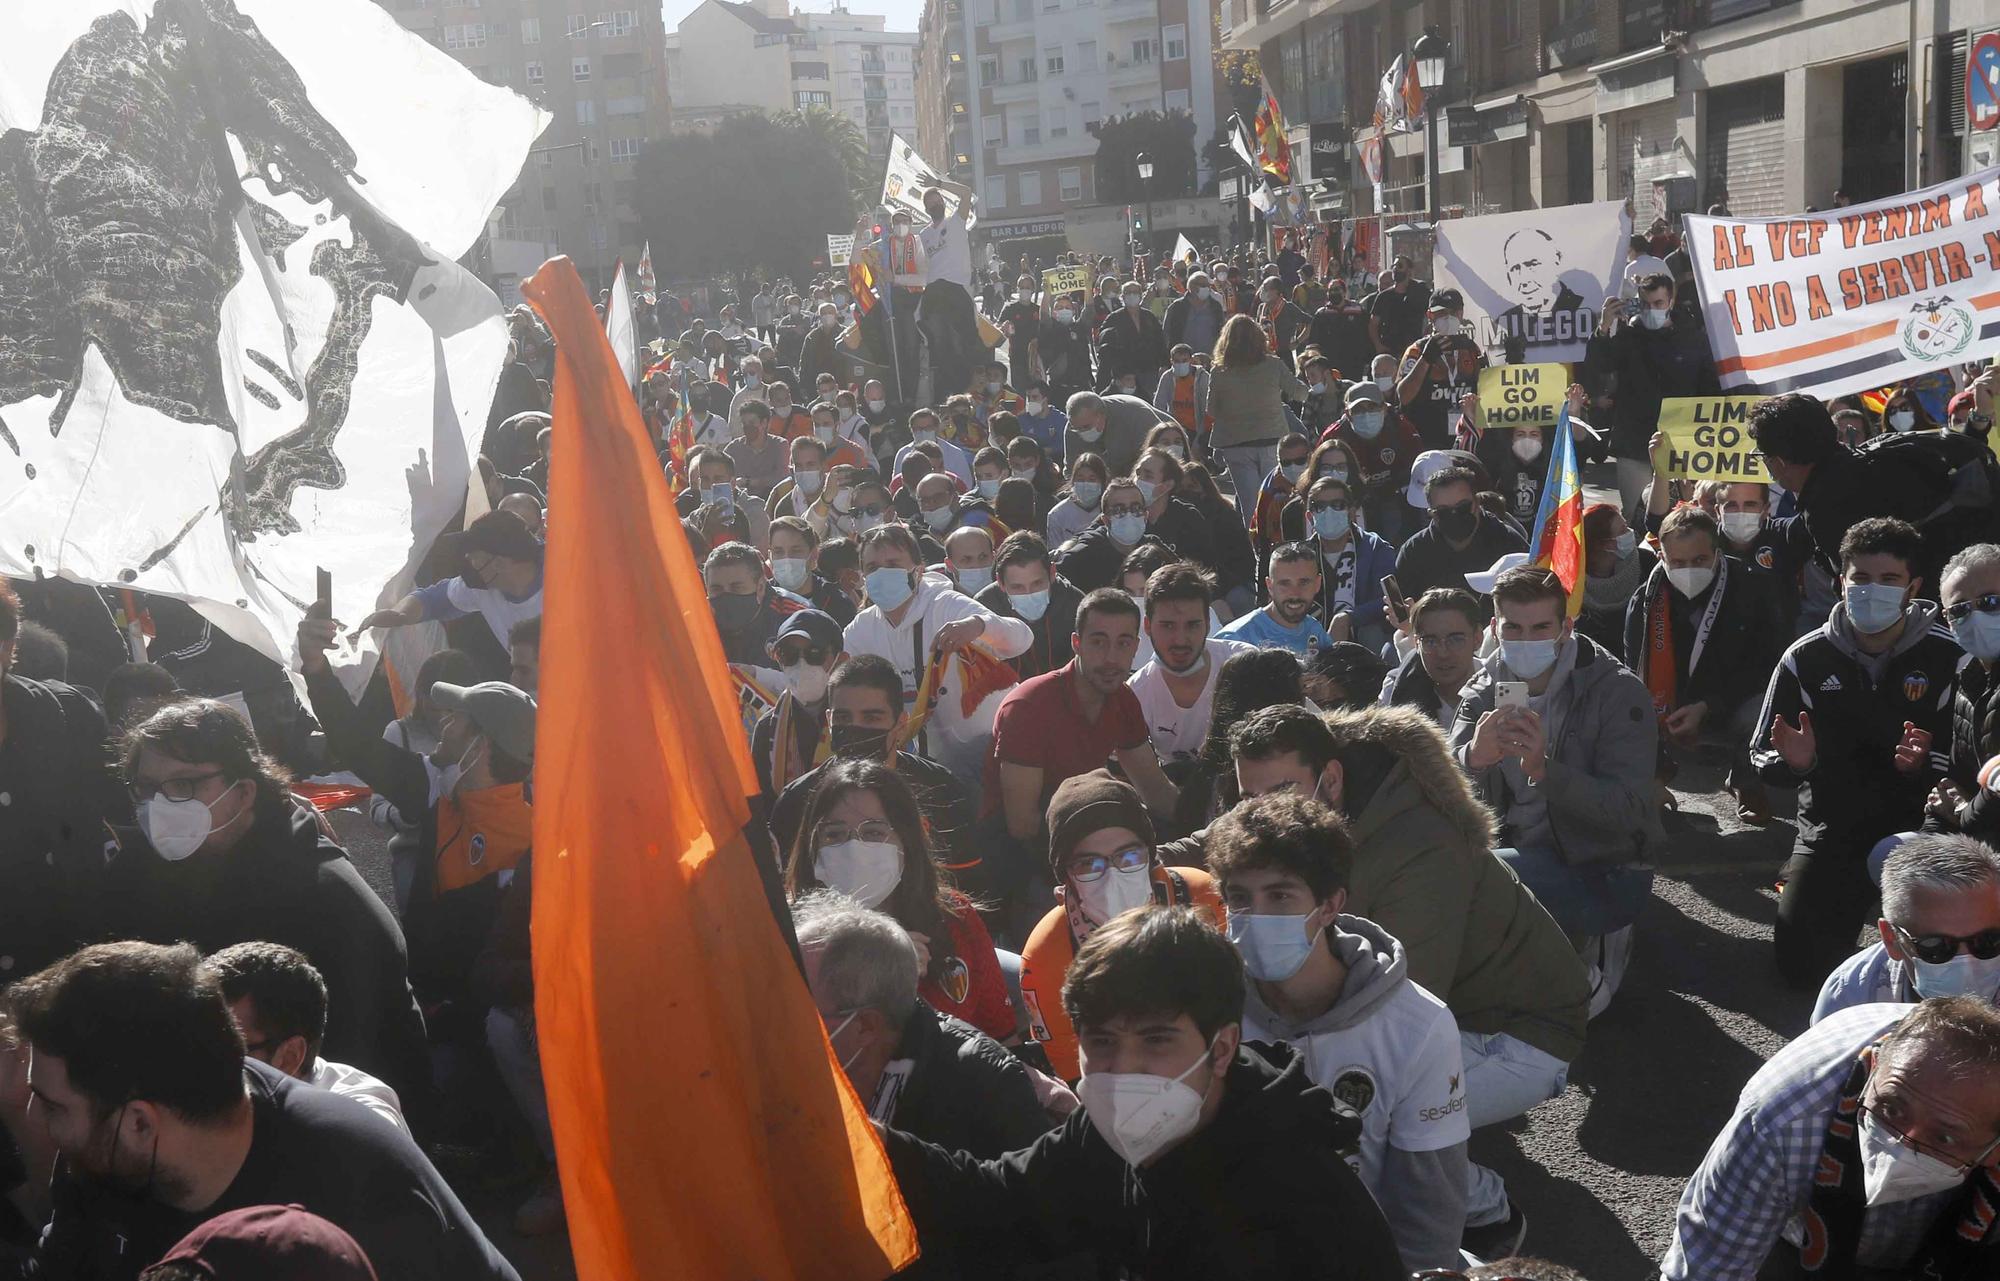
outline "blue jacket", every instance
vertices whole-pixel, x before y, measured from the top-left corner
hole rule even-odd
[[[1395,572],[1396,549],[1379,536],[1365,529],[1352,528],[1350,536],[1356,555],[1356,581],[1354,591],[1353,623],[1358,626],[1385,621],[1385,613],[1381,579]],[[1321,622],[1332,618],[1334,584],[1322,558]]]

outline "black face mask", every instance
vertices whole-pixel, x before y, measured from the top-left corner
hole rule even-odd
[[[1470,537],[1476,528],[1479,517],[1479,512],[1476,503],[1463,506],[1439,509],[1432,513],[1434,522],[1442,535],[1456,541],[1462,541]]]
[[[711,598],[711,606],[719,630],[726,633],[738,633],[752,625],[758,614],[761,602],[756,594],[723,594]]]
[[[491,586],[484,574],[468,560],[463,565],[459,576],[468,588],[481,589]]]
[[[845,759],[887,760],[889,731],[869,728],[853,724],[835,724],[830,729],[830,742],[833,755]]]

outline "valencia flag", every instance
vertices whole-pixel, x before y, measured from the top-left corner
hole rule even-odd
[[[1581,611],[1585,588],[1583,544],[1583,493],[1568,405],[1565,401],[1552,436],[1548,468],[1535,521],[1529,564],[1551,569],[1568,592],[1568,616],[1575,619]]]
[[[756,782],[704,587],[634,402],[571,261],[555,258],[522,288],[557,340],[545,605],[534,817],[533,956],[538,1037],[577,1274],[584,1281],[653,1281],[662,1278],[858,1281],[886,1277],[916,1256],[915,1234],[882,1147],[833,1054],[794,958],[779,930],[742,831]]]

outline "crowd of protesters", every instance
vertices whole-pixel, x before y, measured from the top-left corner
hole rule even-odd
[[[1481,429],[1464,300],[1400,259],[1323,279],[1296,248],[1120,271],[1108,259],[1086,291],[1051,296],[1040,265],[960,261],[970,192],[927,193],[928,226],[901,214],[884,287],[908,293],[914,332],[870,346],[870,299],[847,277],[718,285],[640,301],[652,363],[638,389],[700,568],[760,785],[748,836],[836,1056],[879,1127],[935,1277],[1576,1277],[1526,1256],[1528,1222],[1500,1175],[1467,1155],[1472,1132],[1522,1116],[1564,1090],[1591,1023],[1616,998],[1668,836],[1678,764],[1707,749],[1730,759],[1729,786],[1746,823],[1770,823],[1773,788],[1798,791],[1798,836],[1775,916],[1776,968],[1807,996],[1814,1028],[1759,1070],[1685,1193],[1661,1272],[1668,1279],[2000,1275],[2000,533],[1985,445],[2000,375],[1976,369],[1824,404],[1792,392],[1761,402],[1750,426],[1776,485],[1670,479],[1656,430],[1662,398],[1716,391],[1678,245],[1638,236],[1569,394],[1569,426],[1587,460],[1615,460],[1619,500],[1589,505],[1579,608],[1559,577],[1528,559],[1548,467],[1549,428]],[[423,586],[360,620],[313,609],[289,675],[171,603],[48,581],[0,592],[0,1120],[8,1142],[8,1228],[0,1274],[167,1280],[227,1273],[228,1259],[266,1260],[260,1275],[513,1278],[453,1187],[513,1193],[514,1230],[559,1232],[565,1219],[536,1043],[529,902],[544,527],[551,448],[549,336],[528,308],[511,315],[511,343],[480,459],[486,514],[462,523],[425,564]],[[384,675],[359,690],[328,659],[345,632],[442,625],[400,714]],[[387,881],[371,886],[313,802],[359,804],[389,848]],[[1537,1224],[1533,1250],[1565,1256],[1564,1225]]]

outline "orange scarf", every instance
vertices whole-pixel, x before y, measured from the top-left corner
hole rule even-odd
[[[462,889],[499,872],[511,871],[530,848],[533,820],[522,782],[440,797],[437,803],[438,842],[435,859],[437,893],[442,894]]]

